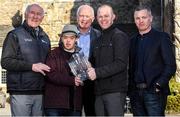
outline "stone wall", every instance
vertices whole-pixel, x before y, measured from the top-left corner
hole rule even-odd
[[[180,1],[178,0],[174,0],[175,5],[174,8],[174,13],[175,11],[174,16],[174,34],[173,34],[175,38],[176,52],[176,58],[177,70],[176,77],[176,81],[180,82]]]
[[[35,2],[41,5],[45,10],[45,16],[43,21],[41,24],[41,25],[43,28],[48,34],[51,40],[52,45],[57,44],[58,39],[59,41],[58,32],[59,34],[65,24],[71,23],[75,23],[76,19],[75,18],[75,12],[79,4],[83,4],[84,3],[83,0],[0,0],[0,42],[0,46],[2,46],[3,41],[6,35],[9,31],[13,29],[12,22],[12,21],[17,20],[17,17],[20,18],[23,16],[26,6],[31,3],[35,3]]]
[[[12,18],[14,14],[16,14],[17,11],[22,9],[22,0],[0,0],[0,44],[1,46],[5,36],[9,30],[13,29],[12,25],[12,21],[11,18]]]
[[[43,21],[41,25],[43,28],[48,34],[50,38],[52,45],[52,46],[56,46],[59,40],[58,33],[60,33],[64,25],[70,23],[76,23],[76,11],[78,6],[82,4],[88,4],[92,5],[96,12],[97,7],[101,4],[106,3],[111,3],[115,12],[117,17],[115,22],[120,29],[130,34],[134,31],[134,25],[132,26],[133,22],[134,24],[133,17],[133,8],[140,2],[144,2],[149,4],[153,9],[154,17],[154,21],[153,25],[157,28],[161,27],[160,11],[159,6],[158,8],[160,2],[159,1],[151,0],[0,0],[0,48],[6,35],[9,31],[13,29],[12,24],[17,26],[18,22],[16,21],[20,21],[22,20],[24,11],[27,5],[31,3],[38,3],[44,8],[45,12],[45,16]]]

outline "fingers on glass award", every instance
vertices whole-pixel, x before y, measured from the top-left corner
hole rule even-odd
[[[89,63],[87,57],[85,57],[83,52],[79,53],[74,53],[68,62],[69,65],[72,73],[75,75],[73,76],[80,77],[81,80],[83,81],[87,79],[88,78],[87,71]]]

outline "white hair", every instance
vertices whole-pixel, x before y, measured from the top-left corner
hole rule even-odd
[[[30,11],[31,7],[35,6],[39,7],[42,11],[42,16],[44,16],[44,10],[39,4],[36,3],[28,5],[25,11],[25,14],[28,14]]]
[[[90,5],[84,4],[86,5],[81,5],[77,10],[76,14],[77,18],[79,16],[79,12],[80,12],[82,8],[89,8],[91,10],[91,14],[93,18],[94,16],[94,10]]]

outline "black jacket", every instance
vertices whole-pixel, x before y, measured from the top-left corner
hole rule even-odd
[[[102,35],[98,39],[94,41],[93,46],[93,54],[91,58],[90,57],[92,64],[93,62],[95,66],[95,70],[97,77],[97,79],[95,81],[95,91],[96,95],[99,95],[107,93],[120,92],[126,92],[128,87],[127,70],[128,62],[129,42],[130,44],[129,39],[126,34],[119,30],[113,25],[107,29],[102,31]]]
[[[161,88],[161,92],[165,94],[169,94],[170,93],[169,88],[169,81],[173,74],[175,73],[176,69],[176,65],[175,56],[173,50],[173,44],[170,40],[170,38],[168,34],[164,32],[160,32],[154,29],[151,29],[151,31],[145,35],[143,35],[148,37],[145,47],[144,51],[143,68],[143,73],[149,90],[154,92],[156,87],[155,86],[157,82],[159,84]],[[136,86],[136,84],[134,80],[135,64],[135,59],[137,55],[136,56],[138,38],[136,37],[140,34],[136,34],[131,40],[130,57],[130,67],[129,77],[130,75],[129,82],[129,92],[131,92],[137,89]]]
[[[48,37],[39,26],[39,36],[36,36],[34,30],[35,32],[35,30],[31,28],[24,22],[24,24],[16,29],[9,32],[4,42],[3,47],[1,62],[2,69],[3,68],[7,70],[7,91],[11,93],[19,93],[23,94],[36,93],[41,93],[43,89],[44,85],[44,79],[42,74],[38,73],[32,71],[32,64],[40,62],[45,62],[45,60],[50,49],[50,42]]]

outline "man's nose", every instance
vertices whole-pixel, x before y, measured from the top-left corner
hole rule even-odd
[[[36,14],[33,15],[34,18],[38,18],[38,15]]]
[[[144,19],[140,18],[140,22],[143,22],[143,20]]]
[[[68,37],[67,42],[70,42],[70,38],[69,39]]]

